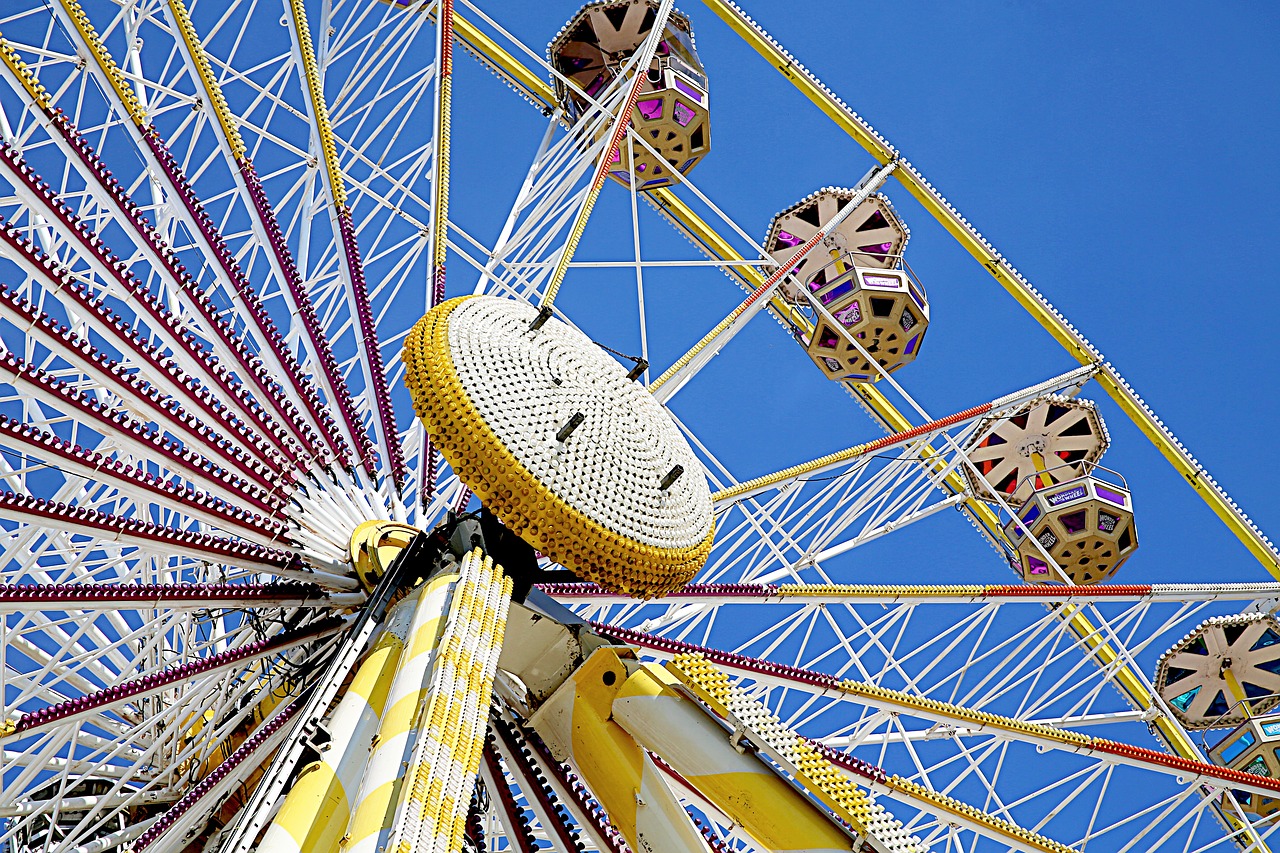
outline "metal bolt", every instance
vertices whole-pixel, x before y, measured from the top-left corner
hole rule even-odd
[[[539,310],[537,315],[531,323],[529,329],[531,331],[536,331],[542,327],[552,316],[552,309],[548,306],[543,306]]]
[[[569,420],[556,434],[556,440],[561,443],[565,442],[575,429],[584,422],[586,416],[582,413],[577,411]]]
[[[678,480],[685,470],[682,465],[677,464],[671,469],[663,479],[660,485],[660,491],[666,491]]]

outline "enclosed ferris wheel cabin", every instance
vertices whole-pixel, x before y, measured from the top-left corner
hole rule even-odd
[[[1203,739],[1212,763],[1249,775],[1271,779],[1280,777],[1280,620],[1266,611],[1210,618],[1191,631],[1159,657],[1153,684],[1174,717],[1189,731],[1231,730],[1213,740]],[[1243,813],[1265,819],[1280,811],[1280,797],[1236,789],[1222,796],[1233,799]]]
[[[1131,493],[1122,476],[1098,464],[1110,443],[1108,431],[1093,401],[1054,394],[1030,400],[1019,407],[990,416],[981,421],[966,452],[971,464],[961,470],[974,495],[1012,514],[1004,528],[1014,567],[1028,583],[1065,582],[1078,585],[1096,584],[1111,578],[1138,546]]]
[[[822,235],[821,245],[815,245],[792,269],[791,277],[783,282],[780,292],[812,323],[812,331],[799,335],[809,356],[829,379],[873,383],[916,359],[931,317],[926,293],[902,260],[910,232],[886,197],[877,193],[858,201],[859,194],[852,188],[824,187],[773,216],[763,244],[771,259],[780,265],[788,263],[797,251],[816,236]],[[858,206],[828,232],[826,224],[855,202]]]
[[[668,18],[662,37],[647,69],[630,122],[643,142],[623,142],[609,166],[609,176],[628,187],[634,172],[636,189],[645,191],[676,184],[678,174],[687,174],[710,150],[709,103],[707,77],[695,49],[693,32],[688,17],[673,9]],[[552,66],[575,85],[571,87],[558,77],[554,81],[557,98],[571,125],[587,115],[593,102],[620,74],[654,28],[658,7],[657,0],[591,3],[581,8],[549,45],[548,52]],[[598,133],[604,134],[607,124]]]

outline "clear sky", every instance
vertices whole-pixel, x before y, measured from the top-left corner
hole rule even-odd
[[[1280,13],[1275,4],[942,2],[851,3],[743,0],[760,23],[906,155],[1119,369],[1263,529],[1280,537],[1280,510],[1271,442],[1277,430],[1277,246],[1280,218],[1269,199],[1278,184]],[[699,52],[711,81],[712,151],[690,176],[744,231],[761,241],[773,214],[824,185],[852,186],[874,161],[700,3],[688,0]],[[837,384],[826,380],[776,322],[762,314],[674,400],[673,411],[738,480],[749,478],[880,436],[881,431]],[[893,181],[885,190],[913,231],[906,257],[931,297],[931,327],[919,358],[895,375],[934,417],[959,411],[1071,369],[1076,363]],[[1103,462],[1123,474],[1133,490],[1140,549],[1115,579],[1121,583],[1258,581],[1269,577],[1101,390],[1091,384],[1083,394],[1099,402],[1114,444]],[[459,50],[456,69],[452,217],[487,246],[493,244],[548,121]],[[1012,583],[1015,577],[959,513],[944,512],[825,564],[833,579],[854,583]],[[716,269],[666,267],[645,272],[649,359],[659,373],[742,299],[742,292]],[[634,271],[574,269],[556,301],[594,339],[624,352],[640,353]],[[482,7],[538,53],[580,6],[579,0],[483,0]],[[628,194],[607,184],[577,256],[583,260],[629,260],[633,248]],[[642,203],[640,227],[644,256],[651,260],[701,259],[687,242]],[[712,642],[750,636],[784,619],[790,605],[727,608]],[[256,28],[242,57],[278,51],[282,29]],[[449,263],[450,295],[471,292],[477,277],[455,256]],[[1159,636],[1136,654],[1148,677],[1170,639]],[[1047,765],[1034,756],[1005,777],[1013,790]],[[265,161],[259,165],[271,190],[294,174]],[[1115,736],[1154,746],[1142,723],[1130,722]],[[407,148],[426,138],[431,128],[409,126],[399,143]],[[393,388],[402,425],[411,417],[407,391]],[[910,624],[917,633],[934,629],[931,613]],[[1061,778],[1069,760],[1059,758],[1046,775]],[[734,246],[751,258],[748,242],[734,236]],[[186,106],[163,121],[188,121]],[[404,317],[392,316],[387,327],[405,328]]]
[[[1109,4],[1093,10],[1034,3],[797,4],[747,6],[759,22],[896,146],[1107,355],[1264,529],[1280,527],[1268,449],[1276,415],[1277,345],[1267,320],[1276,314],[1277,213],[1268,200],[1277,183],[1276,146],[1280,16],[1265,4],[1227,4],[1210,14],[1195,4]],[[711,80],[713,151],[691,176],[714,201],[758,240],[775,212],[824,184],[853,184],[873,162],[702,5],[682,4],[693,20],[698,48]],[[895,182],[885,189],[914,232],[906,256],[929,290],[934,322],[920,359],[896,375],[933,415],[947,414],[1071,368],[1073,363]],[[825,382],[772,322],[763,318],[675,403],[682,416],[703,417],[739,476],[750,476],[876,435],[875,429],[836,386]],[[1103,463],[1122,471],[1134,488],[1143,548],[1117,580],[1260,579],[1259,569],[1097,387],[1084,393],[1102,403],[1114,444]],[[535,149],[544,120],[473,63],[459,62],[454,212],[463,224],[492,239]],[[736,301],[739,294],[718,274],[649,273],[651,359],[660,370]],[[578,257],[627,260],[631,247],[626,193],[610,183]],[[539,52],[578,6],[572,1],[483,7]],[[572,272],[562,299],[582,299],[593,315],[609,313],[608,298],[634,305],[632,273]],[[982,561],[965,572],[994,580],[1008,575],[961,523],[936,532],[940,549]],[[642,235],[649,258],[690,257],[687,245],[642,210]],[[633,319],[614,330],[614,342],[637,348]],[[451,289],[467,289],[474,278],[453,274]],[[831,416],[848,423],[832,432]]]
[[[1115,4],[1092,6],[1016,2],[866,4],[795,2],[748,4],[747,11],[907,156],[1115,365],[1265,531],[1280,531],[1271,447],[1277,416],[1276,264],[1279,217],[1269,199],[1276,186],[1280,14],[1269,5]],[[874,162],[701,4],[685,3],[711,85],[712,152],[690,177],[757,241],[774,213],[823,185],[852,185]],[[885,190],[913,231],[906,257],[930,293],[932,325],[919,359],[895,375],[934,417],[955,412],[1069,370],[1076,364],[896,183]],[[676,399],[673,410],[742,479],[876,437],[881,433],[838,386],[825,380],[775,322],[761,316]],[[1271,579],[1097,386],[1083,393],[1098,402],[1114,442],[1103,463],[1125,475],[1133,490],[1141,548],[1114,579],[1120,583],[1260,581]],[[463,225],[490,240],[500,226],[546,123],[474,64],[459,63],[453,213]],[[832,576],[848,583],[1010,583],[1015,578],[958,513],[943,513],[831,562]],[[645,275],[651,361],[662,370],[742,297],[726,278],[710,271],[651,270]],[[634,273],[574,270],[557,300],[590,334],[622,351],[637,352]],[[625,260],[632,256],[627,194],[609,183],[578,255],[582,259]],[[558,2],[484,6],[539,53],[579,4]],[[641,210],[641,235],[648,258],[693,257],[689,246],[652,213]],[[1159,636],[1136,656],[1148,678],[1171,638]],[[1091,732],[1155,745],[1139,725]],[[450,271],[452,292],[469,291],[475,276]]]

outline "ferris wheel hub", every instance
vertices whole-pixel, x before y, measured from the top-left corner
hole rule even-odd
[[[363,522],[354,531],[348,545],[348,557],[362,585],[367,592],[372,592],[395,559],[413,540],[422,531],[410,525],[382,520]]]
[[[1032,437],[1021,444],[1018,448],[1018,454],[1024,458],[1031,458],[1033,454],[1043,454],[1047,445],[1047,434],[1041,434]]]
[[[538,311],[522,302],[480,295],[449,300],[431,311],[412,330],[401,353],[414,406],[436,445],[459,477],[506,526],[551,559],[612,591],[645,598],[665,594],[686,584],[707,560],[714,534],[709,487],[696,457],[664,408],[639,384],[627,379],[627,370],[579,331],[555,319],[531,329]]]

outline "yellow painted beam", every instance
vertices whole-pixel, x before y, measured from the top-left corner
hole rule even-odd
[[[183,0],[169,0],[169,5],[180,36],[191,58],[200,84],[228,143],[233,156],[237,161],[245,159],[247,149],[220,87],[213,74],[202,43],[195,29]]]
[[[556,104],[554,91],[548,82],[513,57],[476,26],[462,16],[454,13],[454,29],[456,36],[467,50],[495,69],[526,94],[541,102],[546,109],[552,109]]]
[[[294,25],[303,67],[303,75],[321,148],[322,159],[326,170],[332,201],[338,210],[346,209],[346,194],[344,178],[340,169],[333,131],[324,95],[305,10],[302,0],[289,0],[288,8]]]
[[[777,589],[777,596],[784,598],[794,598],[844,596],[854,599],[861,597],[874,598],[902,598],[915,599],[968,597],[978,600],[989,587],[984,585],[949,585],[943,586],[921,585],[855,585],[833,584],[782,584]]]
[[[46,89],[39,81],[32,70],[26,64],[4,38],[0,36],[0,59],[13,73],[25,89],[35,105],[42,110],[50,110],[52,106],[52,101]]]
[[[145,127],[149,120],[145,111],[134,90],[111,55],[106,49],[84,10],[76,0],[59,0],[59,3],[114,91],[128,116],[139,127]]]
[[[594,651],[536,711],[530,721],[556,758],[571,764],[609,816],[610,823],[625,839],[631,850],[670,853],[707,853],[707,848],[689,817],[643,747],[612,717],[614,702],[628,677],[627,659],[635,653],[622,647],[604,647]]]
[[[700,654],[678,654],[663,666],[688,690],[718,716],[747,731],[760,747],[769,747],[791,765],[787,770],[840,818],[894,850],[917,849],[913,839],[908,839],[900,824],[892,819],[840,770],[814,745],[788,728],[762,705],[742,694],[725,673]],[[918,800],[930,813],[951,816],[985,835],[1007,840],[1019,848],[1047,853],[1074,853],[1070,847],[982,811],[968,804],[899,776],[886,774],[874,782],[900,799]]]
[[[814,801],[791,785],[751,752],[739,752],[711,716],[672,687],[677,680],[663,668],[652,664],[632,664],[628,678],[615,684],[609,707],[611,719],[647,750],[661,757],[680,777],[753,840],[759,849],[771,853],[834,853],[850,850],[850,838]]]
[[[440,38],[437,62],[437,127],[433,185],[432,226],[433,237],[432,252],[432,281],[437,283],[438,294],[443,294],[447,240],[451,145],[451,122],[454,16],[452,0],[441,0],[439,18]]]

